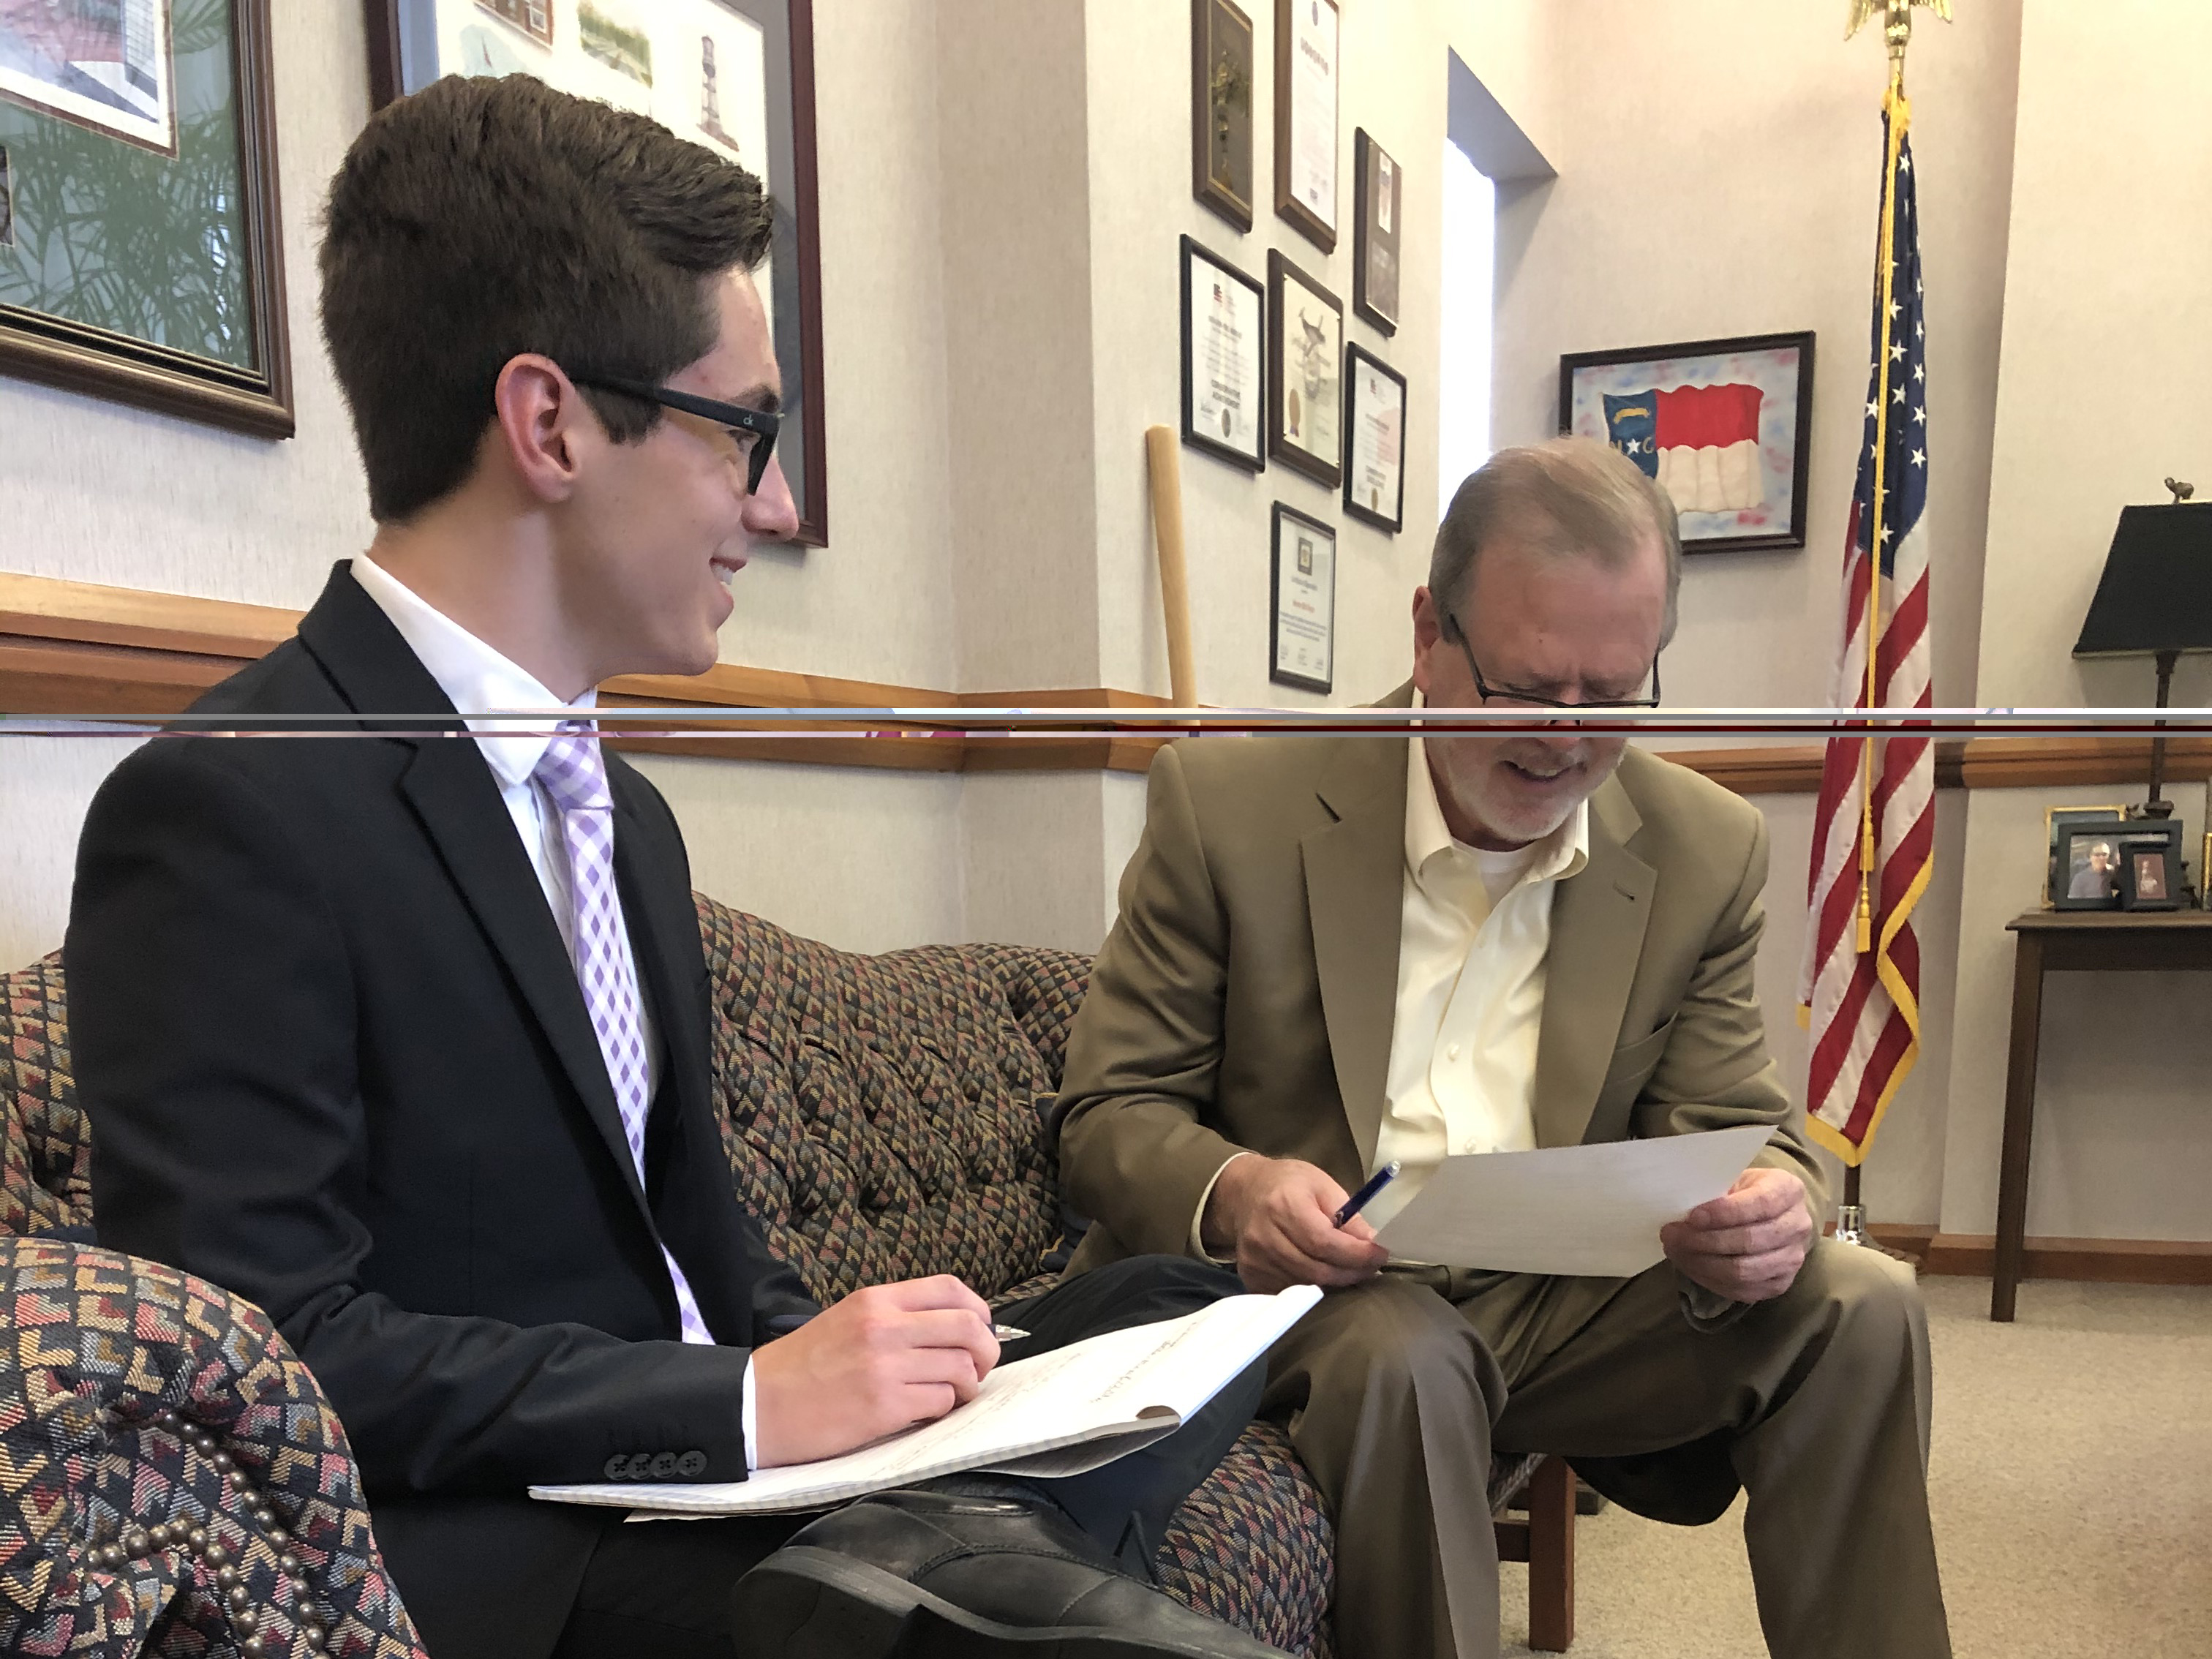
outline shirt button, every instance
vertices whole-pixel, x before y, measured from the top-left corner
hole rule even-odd
[[[1463,1154],[1471,1155],[1475,1154],[1479,1147],[1475,1139],[1469,1137],[1462,1141],[1461,1150]]]
[[[1447,1059],[1455,1060],[1459,1058],[1461,1052],[1461,1045],[1455,1042],[1447,1046]]]

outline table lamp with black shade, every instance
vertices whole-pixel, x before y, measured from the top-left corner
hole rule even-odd
[[[2173,669],[2183,653],[2212,651],[2212,503],[2188,502],[2184,486],[2175,486],[2177,499],[2172,504],[2125,506],[2073,654],[2076,658],[2149,655],[2156,661],[2156,707],[2168,707]],[[2163,819],[2173,811],[2162,793],[2166,738],[2162,729],[2153,739],[2149,793],[2139,816]]]

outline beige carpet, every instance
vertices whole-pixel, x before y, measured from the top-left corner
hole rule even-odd
[[[1989,1324],[1987,1279],[1925,1279],[1937,1384],[1930,1493],[1955,1654],[1966,1659],[2212,1659],[2212,1289],[2033,1283],[2022,1286],[2016,1324]],[[1705,1529],[1668,1528],[1611,1508],[1579,1525],[1576,1659],[1758,1659],[1764,1655],[1741,1536],[1739,1510]],[[1526,1569],[1506,1567],[1506,1652],[1525,1656]]]

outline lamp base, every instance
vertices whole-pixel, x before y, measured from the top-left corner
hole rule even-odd
[[[2174,811],[2174,804],[2161,798],[2150,800],[2137,807],[2130,808],[2127,815],[2131,817],[2162,821],[2172,817]]]

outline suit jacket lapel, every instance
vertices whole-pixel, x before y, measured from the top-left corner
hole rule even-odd
[[[1317,789],[1336,821],[1304,836],[1301,843],[1319,988],[1340,1097],[1364,1167],[1372,1161],[1382,1114],[1395,1018],[1401,923],[1405,799],[1410,744],[1400,738],[1352,737],[1341,739]]]
[[[1613,1051],[1638,961],[1656,878],[1656,870],[1628,850],[1641,818],[1616,780],[1610,780],[1591,798],[1589,860],[1583,871],[1556,885],[1537,1060],[1534,1113],[1538,1145],[1546,1147],[1578,1144],[1585,1132]]]
[[[398,738],[416,751],[399,784],[427,830],[461,895],[537,1020],[641,1210],[650,1215],[623,1127],[604,1058],[558,928],[490,771],[473,743],[441,736]],[[444,732],[465,731],[449,700],[379,608],[340,563],[316,605],[303,617],[299,635],[357,712],[434,717],[428,724]],[[401,723],[404,731],[420,732],[426,724],[420,718]]]

